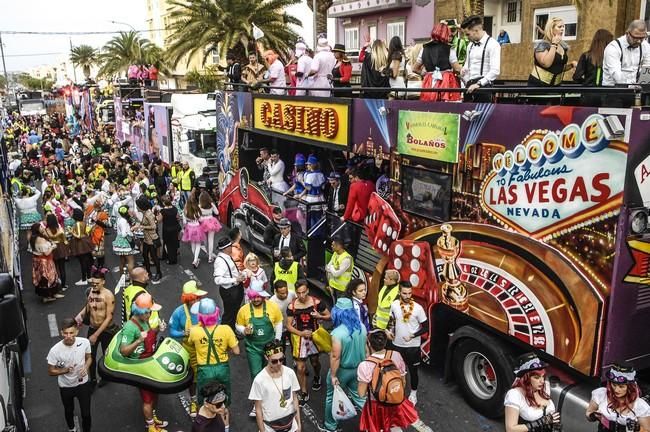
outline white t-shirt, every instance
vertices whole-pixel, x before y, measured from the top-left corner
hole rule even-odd
[[[278,58],[269,66],[269,77],[273,80],[269,83],[271,87],[286,87],[286,79],[285,74],[284,67],[282,63]],[[271,88],[270,93],[272,94],[285,95],[285,89],[277,89]]]
[[[254,379],[248,398],[253,401],[262,401],[263,417],[265,421],[271,421],[279,419],[289,415],[294,412],[293,396],[300,388],[295,372],[290,368],[282,365],[282,376],[274,379],[269,374],[265,367]],[[283,409],[280,405],[281,396],[278,389],[282,391],[286,405]],[[290,432],[295,432],[297,429],[297,423],[294,418],[294,423]],[[275,432],[272,428],[265,424],[265,432]]]
[[[407,342],[403,337],[412,335],[419,331],[422,323],[427,320],[425,311],[421,305],[416,302],[413,303],[414,307],[412,312],[407,322],[404,322],[403,313],[400,304],[400,300],[396,299],[391,305],[390,313],[395,322],[395,334],[394,345],[401,347],[421,347],[421,337],[419,336],[414,338]]]
[[[608,408],[607,391],[606,387],[602,387],[592,391],[591,400],[595,402],[598,406],[598,412],[609,420],[620,424],[625,425],[628,419],[636,420],[636,419],[650,416],[650,406],[644,399],[637,398],[633,405],[633,412],[627,411],[622,414],[618,414],[612,409]]]
[[[47,356],[48,365],[59,367],[60,366],[65,368],[69,367],[73,368],[72,372],[58,376],[58,386],[66,388],[75,387],[88,382],[88,377],[87,373],[84,377],[80,377],[80,373],[84,367],[86,354],[91,354],[91,346],[88,339],[81,337],[76,337],[74,343],[70,346],[65,345],[63,341],[60,341],[51,348]]]
[[[283,324],[283,328],[286,328],[287,309],[289,304],[296,298],[296,293],[288,290],[288,295],[286,299],[280,300],[275,294],[269,299],[278,305],[283,315],[284,320]]]
[[[517,388],[514,388],[509,390],[506,394],[504,402],[504,406],[508,407],[512,407],[519,410],[519,415],[523,420],[528,422],[537,420],[547,414],[555,413],[555,407],[553,401],[549,399],[545,412],[543,407],[532,407],[528,404],[524,395],[521,390]],[[550,388],[548,382],[545,385],[547,394],[550,394]]]

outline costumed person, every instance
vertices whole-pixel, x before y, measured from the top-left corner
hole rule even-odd
[[[438,23],[433,28],[431,32],[431,40],[423,45],[413,69],[416,73],[422,73],[424,68],[424,77],[421,88],[459,88],[460,84],[455,72],[459,72],[462,67],[458,61],[455,50],[450,46],[451,32],[448,26],[442,23]],[[436,101],[459,101],[463,98],[461,92],[421,92],[419,100]]]
[[[131,310],[132,316],[123,326],[119,348],[121,355],[131,359],[144,359],[152,356],[155,352],[158,333],[158,328],[150,328],[149,321],[152,311],[159,311],[162,307],[155,303],[149,293],[143,292],[132,301]],[[151,391],[139,388],[142,404],[142,410],[148,432],[166,432],[165,428],[169,422],[158,419],[155,412],[159,395]],[[161,321],[159,329],[163,332],[165,327],[164,322]]]
[[[650,431],[650,404],[640,397],[641,393],[636,380],[636,371],[633,367],[614,364],[606,374],[607,382],[605,386],[592,391],[590,403],[586,411],[587,420],[594,422],[598,421],[598,432],[622,432],[643,430]]]
[[[545,381],[547,364],[542,361],[533,353],[527,353],[517,358],[517,365],[514,371],[516,378],[511,388],[506,394],[504,403],[505,407],[505,424],[506,432],[550,432],[561,429],[560,413],[556,412],[555,406],[550,396],[550,385]]]
[[[268,164],[269,178],[267,183],[271,190],[277,192],[281,194],[285,193],[289,188],[288,184],[284,179],[285,164],[280,157],[278,152],[276,149],[272,149],[270,153],[270,160]]]
[[[32,281],[37,295],[42,298],[42,303],[48,303],[64,297],[64,295],[59,293],[60,289],[59,279],[53,257],[53,253],[56,247],[56,244],[47,239],[42,231],[42,227],[40,223],[34,223],[31,227],[31,238],[29,239],[32,255]]]
[[[300,39],[295,46],[295,58],[297,59],[295,75],[296,79],[296,87],[307,89],[312,86],[313,80],[309,78],[309,75],[311,70],[312,58],[307,53],[307,45]],[[297,89],[294,93],[298,96],[305,96],[308,92],[305,90]]]
[[[190,365],[194,373],[194,382],[189,386],[190,400],[190,416],[195,418],[198,408],[196,394],[196,387],[197,367],[196,352],[192,350],[189,344],[189,336],[191,328],[198,323],[198,315],[191,313],[191,307],[200,300],[203,296],[208,295],[206,291],[198,289],[197,284],[195,280],[190,280],[183,285],[181,297],[181,305],[175,309],[170,318],[168,327],[170,336],[183,345],[190,354]]]
[[[64,291],[68,288],[66,284],[66,262],[69,252],[68,242],[64,231],[60,225],[56,215],[49,213],[46,217],[46,225],[44,233],[48,240],[54,243],[56,246],[53,253],[53,258],[61,285],[61,290]]]
[[[210,382],[216,380],[224,385],[227,397],[226,406],[231,405],[231,382],[229,358],[229,353],[239,355],[240,351],[235,333],[229,326],[221,323],[221,313],[214,300],[206,297],[193,305],[191,312],[198,315],[199,325],[192,327],[189,332],[188,341],[189,351],[196,356],[197,366],[197,389],[199,397],[199,404],[203,404],[202,389]]]
[[[362,411],[359,426],[359,431],[370,432],[378,432],[408,429],[410,425],[420,432],[431,432],[431,429],[420,420],[417,412],[410,400],[404,397],[406,366],[399,352],[386,349],[388,337],[385,331],[381,329],[375,329],[368,334],[368,344],[371,354],[357,367],[358,391],[360,397],[368,397]],[[392,382],[396,374],[401,375],[401,387]],[[378,400],[377,396],[392,399],[389,405],[386,400]],[[389,372],[392,367],[393,372]]]
[[[292,177],[292,186],[282,195],[287,196],[293,194],[297,198],[301,197],[305,189],[304,183],[305,165],[305,158],[303,154],[297,153],[294,159],[294,171]]]
[[[163,259],[167,258],[167,263],[171,265],[176,264],[178,259],[179,239],[181,230],[180,215],[178,210],[173,204],[169,195],[164,195],[161,200],[163,206],[160,212],[162,219],[161,225],[162,227],[163,253]]]
[[[399,289],[400,275],[398,271],[393,269],[388,269],[384,275],[384,284],[380,290],[377,299],[377,307],[375,313],[372,318],[372,325],[374,328],[387,329],[390,317],[390,312],[391,306],[399,294]]]
[[[367,332],[359,320],[351,300],[347,298],[339,298],[332,310],[331,316],[334,327],[331,333],[332,347],[330,354],[330,369],[327,375],[327,393],[326,398],[324,430],[331,432],[337,430],[337,421],[333,418],[332,410],[334,387],[339,386],[347,395],[356,407],[361,410],[365,401],[358,393],[357,367],[366,357],[366,350]]]
[[[131,272],[134,267],[134,255],[138,253],[134,246],[135,246],[134,236],[129,222],[130,218],[128,206],[122,205],[118,210],[118,218],[116,221],[116,237],[112,243],[113,251],[120,259],[120,270]]]
[[[205,385],[202,389],[203,404],[198,411],[198,413],[194,419],[191,432],[228,432],[229,428],[225,427],[229,422],[229,416],[226,408],[227,396],[225,390],[225,386],[221,383],[217,381],[211,381]]]
[[[244,289],[243,284],[247,280],[247,276],[239,271],[234,261],[230,255],[232,248],[232,244],[228,238],[221,238],[218,243],[218,247],[219,251],[215,260],[214,267],[214,281],[219,290],[219,294],[223,302],[224,309],[222,323],[229,325],[234,331],[237,314],[244,297]]]
[[[285,360],[282,346],[276,341],[271,341],[263,347],[264,358],[267,363],[266,367],[255,377],[248,398],[253,402],[258,432],[273,432],[277,431],[296,432],[302,430],[301,426],[300,409],[297,394],[299,390],[299,383],[293,370],[283,364]]]
[[[352,277],[354,266],[354,258],[345,250],[344,246],[343,239],[339,237],[332,238],[332,248],[333,252],[330,260],[325,268],[327,275],[328,286],[330,294],[334,300],[343,295]]]
[[[309,73],[309,76],[313,77],[313,81],[311,87],[319,90],[310,90],[308,95],[319,97],[331,97],[331,91],[322,89],[330,88],[331,84],[329,78],[337,62],[335,57],[330,48],[329,43],[325,34],[318,35],[317,44],[315,50],[316,52],[312,60]]]
[[[475,93],[478,88],[491,86],[498,77],[500,73],[501,55],[501,47],[495,39],[490,36],[483,28],[483,20],[481,16],[474,15],[465,19],[461,25],[461,27],[466,33],[471,43],[467,51],[466,58],[460,73],[466,87],[465,101],[480,103],[493,101],[490,93]]]
[[[92,253],[94,247],[89,236],[90,230],[84,221],[84,215],[83,211],[79,209],[75,209],[72,216],[75,221],[75,223],[70,230],[71,235],[70,242],[70,255],[77,257],[80,265],[81,273],[81,279],[74,284],[80,286],[87,285],[90,274],[91,267],[93,262]]]
[[[292,353],[300,386],[300,391],[298,395],[301,405],[310,400],[307,388],[307,370],[306,365],[308,359],[311,364],[315,374],[311,389],[316,392],[322,388],[321,375],[320,351],[314,339],[315,332],[326,332],[319,324],[319,320],[328,320],[332,317],[325,304],[318,299],[309,295],[309,289],[307,281],[303,279],[297,282],[295,290],[296,297],[289,305],[287,309],[285,325],[291,336]]]
[[[38,201],[41,195],[41,193],[36,188],[25,186],[21,190],[21,197],[14,197],[14,202],[19,213],[20,229],[22,231],[26,231],[30,230],[33,224],[41,221],[42,217],[38,210]]]
[[[546,23],[542,40],[537,43],[534,50],[534,62],[533,69],[528,78],[528,86],[533,87],[560,86],[564,77],[564,73],[573,71],[577,65],[577,61],[568,62],[568,57],[569,45],[563,41],[565,29],[564,21],[558,17],[551,17]]]
[[[258,373],[264,368],[265,364],[264,346],[275,339],[280,340],[282,336],[283,322],[283,316],[278,306],[273,302],[268,301],[270,294],[264,290],[260,292],[250,289],[245,292],[250,302],[242,306],[237,313],[236,329],[240,334],[244,335],[245,346],[251,380],[254,380]],[[248,416],[255,417],[255,405]]]
[[[230,254],[238,269],[241,273],[245,270],[244,259],[245,256],[244,251],[241,245],[242,236],[239,228],[235,227],[228,232],[228,237],[231,242],[231,250]]]
[[[365,302],[368,290],[365,282],[361,279],[355,278],[349,282],[346,288],[345,296],[349,298],[353,301],[354,308],[361,322],[369,333],[371,329],[367,304]]]
[[[184,211],[186,221],[183,232],[182,241],[190,244],[193,255],[193,260],[192,264],[195,269],[199,267],[200,261],[199,255],[201,250],[201,245],[206,237],[205,231],[201,227],[200,222],[201,214],[201,210],[196,199],[192,193],[187,200]]]
[[[351,86],[352,69],[352,65],[346,54],[345,45],[343,44],[335,44],[332,50],[336,60],[336,63],[331,73],[332,77],[331,79],[333,87],[337,89],[349,89],[347,90],[335,90],[332,92],[334,97],[351,97],[351,91],[349,90]]]
[[[290,247],[284,246],[280,249],[280,259],[274,264],[274,282],[281,280],[287,282],[287,285],[290,292],[295,292],[295,284],[300,279],[305,279],[305,274],[302,268],[298,262],[294,260]]]
[[[206,242],[206,246],[208,257],[208,262],[213,263],[215,258],[214,249],[214,241],[215,233],[221,230],[221,224],[217,219],[219,212],[210,194],[206,191],[202,191],[199,196],[199,206],[201,215],[199,220],[201,228],[205,234]]]
[[[304,183],[305,191],[298,197],[303,199],[308,203],[309,221],[308,229],[314,226],[321,219],[323,212],[323,206],[315,203],[325,203],[324,192],[324,187],[327,183],[327,180],[323,173],[320,171],[318,158],[311,154],[307,159],[307,171],[304,175]]]
[[[279,280],[274,282],[273,286],[274,290],[274,295],[269,299],[278,305],[283,315],[283,330],[282,337],[280,341],[282,346],[285,348],[289,345],[290,347],[290,334],[286,327],[288,305],[296,298],[295,292],[289,291],[286,281]]]
[[[97,267],[103,267],[105,260],[105,234],[108,227],[109,219],[108,213],[104,209],[104,199],[97,199],[88,208],[86,218],[90,227],[90,238],[94,247],[92,253],[93,258],[96,260]]]
[[[157,230],[158,218],[152,210],[152,207],[148,199],[141,197],[136,202],[137,207],[142,213],[142,218],[138,228],[143,232],[142,247],[142,254],[144,261],[144,267],[150,275],[153,284],[159,283],[162,277],[161,271],[160,260],[158,254],[158,248],[162,245]],[[156,275],[152,274],[151,267],[152,262],[156,269]]]
[[[245,268],[244,273],[246,274],[248,281],[248,287],[256,291],[265,291],[269,289],[269,283],[268,278],[264,269],[260,265],[259,257],[255,254],[249,251],[244,260],[244,264]]]

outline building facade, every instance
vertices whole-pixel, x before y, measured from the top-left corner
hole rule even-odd
[[[543,29],[549,17],[561,17],[565,23],[565,38],[570,47],[569,60],[578,60],[580,54],[588,49],[594,33],[601,28],[607,29],[617,37],[623,34],[630,20],[642,18],[650,23],[650,0],[484,0],[485,30],[495,38],[501,30],[507,30],[512,43],[502,46],[501,61],[501,80],[526,80],[533,66],[533,46],[540,37],[538,27]],[[464,14],[462,0],[436,0],[435,16],[436,20],[454,18],[461,20]],[[567,74],[563,79],[571,81],[571,75]]]

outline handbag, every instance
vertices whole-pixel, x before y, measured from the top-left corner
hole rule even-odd
[[[332,348],[332,341],[330,333],[326,329],[321,326],[319,326],[317,330],[312,333],[312,340],[318,349],[322,353],[327,353],[331,352]]]

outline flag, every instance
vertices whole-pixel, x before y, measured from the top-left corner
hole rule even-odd
[[[258,27],[253,23],[252,22],[253,30],[253,36],[255,40],[262,39],[260,38],[264,37],[264,32]]]

